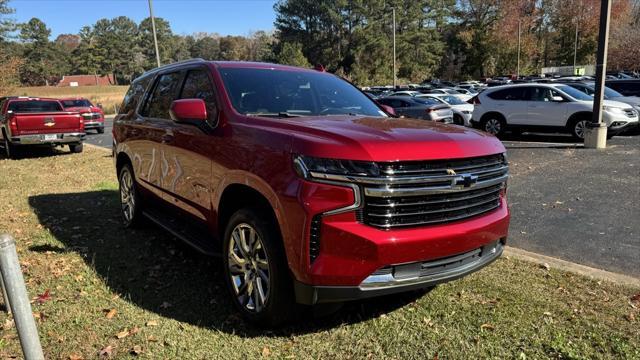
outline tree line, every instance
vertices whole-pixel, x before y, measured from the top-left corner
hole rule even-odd
[[[535,74],[544,66],[573,65],[574,55],[578,64],[591,64],[595,62],[600,0],[278,0],[274,6],[276,17],[273,31],[258,31],[245,36],[225,36],[205,32],[188,35],[174,34],[168,21],[162,18],[155,18],[161,62],[165,64],[194,57],[222,60],[267,61],[302,66],[320,65],[360,85],[387,84],[392,82],[393,14],[395,10],[397,76],[401,82],[420,82],[431,78],[462,79],[514,74],[517,70],[518,46],[518,27],[520,31],[520,74]],[[126,84],[143,72],[156,66],[151,21],[147,18],[138,23],[125,16],[99,20],[94,24],[83,27],[78,34],[61,34],[51,42],[51,31],[42,20],[34,18],[23,24],[16,24],[12,19],[8,0],[0,0],[0,79],[0,83],[19,83],[23,85],[43,85],[57,82],[63,75],[74,74],[112,75],[116,84]],[[611,24],[609,68],[638,70],[640,64],[640,0],[614,0]]]

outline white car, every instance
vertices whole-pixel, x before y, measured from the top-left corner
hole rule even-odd
[[[422,94],[418,91],[410,90],[404,90],[400,91],[396,91],[390,94],[389,96],[409,96],[413,97],[417,95]]]
[[[474,109],[471,122],[473,126],[500,137],[506,130],[521,131],[554,132],[563,132],[572,134],[575,138],[583,139],[586,125],[592,119],[593,97],[564,84],[517,84],[489,88],[473,98]],[[608,128],[608,135],[612,136],[638,124],[638,112],[627,104],[615,101],[605,100],[603,104],[603,120]]]
[[[429,90],[429,94],[444,94],[453,95],[459,98],[463,101],[467,101],[473,97],[473,96],[460,93],[459,91],[449,88],[438,88],[440,89],[435,89]]]
[[[448,105],[452,108],[453,112],[453,123],[458,125],[471,126],[470,122],[472,115],[474,107],[472,104],[465,102],[461,100],[457,97],[452,95],[444,94],[424,94],[422,95],[418,95],[415,97],[422,98],[433,98],[438,100]]]

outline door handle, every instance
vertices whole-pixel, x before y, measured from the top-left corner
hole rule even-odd
[[[162,143],[169,143],[173,141],[174,139],[174,135],[171,133],[166,133],[162,135],[161,139]]]

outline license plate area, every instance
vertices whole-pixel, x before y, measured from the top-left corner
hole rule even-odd
[[[46,141],[48,141],[57,140],[58,138],[57,134],[44,134],[43,136],[43,140]]]

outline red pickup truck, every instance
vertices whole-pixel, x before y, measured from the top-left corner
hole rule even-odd
[[[508,236],[509,214],[506,199],[508,168],[504,145],[495,137],[466,127],[391,116],[353,85],[327,72],[273,64],[194,60],[165,66],[146,73],[133,82],[114,121],[114,159],[120,186],[121,208],[125,226],[134,226],[146,218],[204,253],[221,255],[226,283],[233,303],[248,320],[274,326],[296,315],[296,303],[309,305],[345,301],[432,287],[479,270],[499,257]]]
[[[64,98],[60,99],[65,111],[79,112],[84,122],[85,131],[90,130],[95,130],[99,134],[104,134],[104,126],[105,120],[103,111],[99,103],[96,107],[87,99],[80,97],[76,98]]]
[[[83,152],[83,141],[85,137],[84,122],[79,112],[64,111],[61,102],[56,99],[25,97],[1,97],[0,102],[0,139],[6,156],[10,158],[15,156],[17,151],[22,148],[32,146],[57,146],[68,145],[71,152],[76,153]]]

